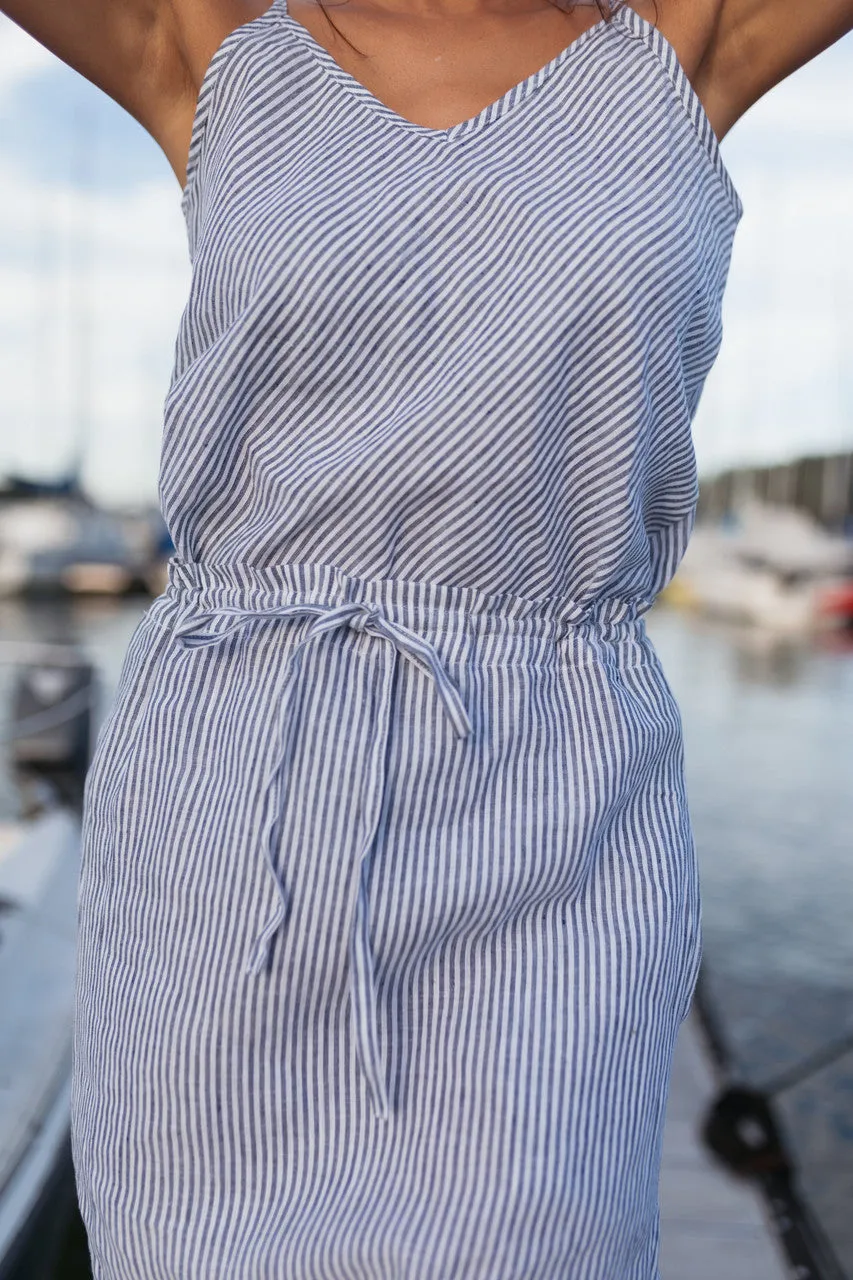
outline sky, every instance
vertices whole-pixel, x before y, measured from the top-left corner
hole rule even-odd
[[[178,182],[159,147],[125,111],[0,14],[0,397],[0,473],[55,480],[79,458],[84,488],[107,507],[155,501],[163,408],[190,271]],[[777,86],[739,120],[722,141],[721,154],[744,204],[723,304],[723,345],[705,387],[693,428],[700,474],[708,475],[732,465],[781,461],[805,454],[853,450],[853,33]]]

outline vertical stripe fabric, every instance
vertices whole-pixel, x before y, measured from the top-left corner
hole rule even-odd
[[[97,1280],[658,1280],[658,1165],[672,1048],[692,995],[702,943],[697,868],[685,791],[680,714],[644,625],[644,613],[675,570],[692,528],[697,484],[689,426],[721,339],[721,301],[741,205],[700,102],[666,39],[625,3],[478,115],[444,130],[409,122],[371,95],[277,1],[228,35],[214,55],[199,93],[183,197],[193,272],[165,405],[160,499],[175,545],[167,585],[136,626],[85,782],[71,1146]]]

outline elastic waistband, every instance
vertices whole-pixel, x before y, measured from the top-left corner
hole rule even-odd
[[[643,617],[652,602],[645,598],[609,598],[581,601],[556,597],[536,599],[437,582],[397,578],[364,578],[347,573],[333,565],[309,562],[256,566],[243,563],[190,562],[175,554],[169,559],[167,586],[148,611],[153,620],[170,629],[189,611],[210,613],[223,609],[247,609],[260,614],[284,605],[301,603],[329,606],[365,604],[378,609],[390,621],[407,628],[434,642],[444,635],[533,637],[548,644],[567,639],[580,631],[597,633],[602,639],[617,640],[644,630]]]

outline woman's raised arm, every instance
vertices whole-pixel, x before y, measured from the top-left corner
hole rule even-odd
[[[200,82],[213,53],[230,30],[264,11],[270,0],[42,0],[0,0],[0,10],[68,65],[84,76],[130,113],[159,143],[182,186],[184,181],[191,129]]]
[[[720,137],[763,95],[793,72],[853,30],[853,0],[721,0],[714,36],[706,47],[706,54],[694,80],[701,89],[706,85],[705,102]],[[676,0],[680,10],[690,9],[690,0]]]

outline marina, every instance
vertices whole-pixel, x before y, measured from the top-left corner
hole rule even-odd
[[[775,87],[724,143],[724,174],[745,206],[722,317],[725,339],[691,430],[702,475],[697,524],[678,573],[648,616],[648,628],[682,712],[689,800],[702,881],[704,954],[697,997],[678,1039],[668,1104],[660,1183],[662,1280],[853,1280],[853,856],[853,456],[850,435],[851,154],[850,36]],[[68,1129],[80,792],[85,764],[112,698],[129,638],[152,597],[163,588],[171,545],[154,493],[173,340],[191,283],[185,219],[165,157],[126,111],[8,19],[3,19],[3,161],[8,171],[5,414],[16,430],[0,485],[0,1280],[91,1280],[84,1229],[76,1208]],[[531,290],[514,289],[520,331]],[[279,354],[270,339],[263,356],[270,368]],[[679,205],[694,188],[680,184]]]

